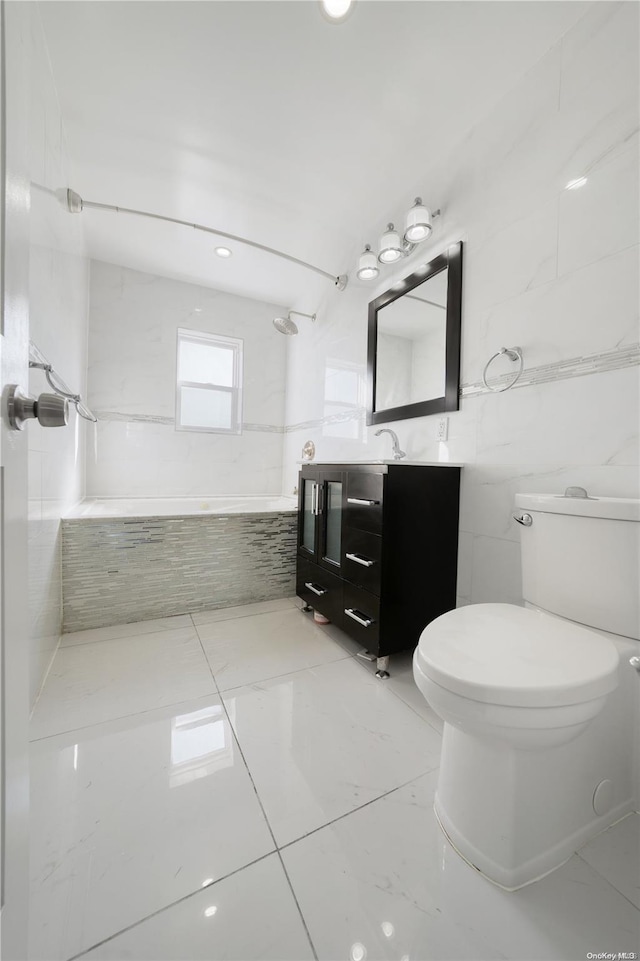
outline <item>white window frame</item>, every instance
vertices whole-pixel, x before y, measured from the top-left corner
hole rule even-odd
[[[177,333],[176,368],[176,411],[175,424],[176,430],[228,434],[242,434],[242,385],[243,363],[243,340],[207,332],[178,328]],[[233,350],[233,383],[231,387],[210,382],[196,382],[186,381],[179,378],[180,343],[191,343],[217,346]],[[181,391],[183,387],[201,389],[207,389],[231,394],[231,426],[218,428],[186,425],[182,424],[181,399]]]

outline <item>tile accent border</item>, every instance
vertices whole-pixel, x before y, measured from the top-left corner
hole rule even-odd
[[[524,368],[521,376],[514,385],[513,389],[530,386],[629,367],[640,364],[640,342],[627,346],[595,354],[580,356],[530,368]],[[461,385],[460,396],[469,397],[490,393],[481,381]],[[501,386],[512,379],[513,374],[507,373],[495,379],[495,386]]]
[[[284,429],[285,433],[289,433],[301,430],[305,430],[313,428],[318,428],[324,425],[342,423],[353,421],[364,420],[366,417],[366,408],[362,407],[353,408],[321,418],[309,420],[288,425]]]
[[[175,428],[175,418],[160,415],[101,410],[94,411],[99,421],[106,422],[148,423]],[[242,426],[242,431],[249,431],[275,433],[284,433],[285,426],[276,425],[244,422]]]
[[[595,354],[585,355],[524,369],[513,389],[531,386],[634,366],[640,364],[640,342]],[[282,426],[256,423],[243,423],[241,430],[270,433],[290,433],[320,428],[325,425],[364,420],[367,410],[363,407],[353,408],[324,417],[312,419]],[[99,421],[152,423],[175,428],[175,418],[157,415],[96,410]],[[468,398],[490,393],[481,380],[461,384],[459,397]],[[495,379],[495,386],[501,386],[512,378],[512,373],[507,373]]]
[[[296,535],[297,512],[140,518],[77,518],[62,520],[62,562],[64,633],[174,615],[227,607],[292,596],[295,592]]]

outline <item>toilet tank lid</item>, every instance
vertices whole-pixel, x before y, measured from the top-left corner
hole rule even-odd
[[[618,652],[609,639],[590,630],[544,613],[507,604],[478,604],[455,609],[435,619],[422,632],[415,657],[419,668],[437,684],[453,692],[479,702],[526,707],[558,706],[586,701],[610,692],[617,686]]]
[[[515,501],[517,507],[523,510],[613,519],[640,522],[640,499],[630,498],[598,497],[568,497],[564,495],[538,494],[516,494]]]

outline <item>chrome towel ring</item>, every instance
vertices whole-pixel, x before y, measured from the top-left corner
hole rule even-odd
[[[482,377],[483,383],[486,388],[493,392],[502,392],[512,388],[521,375],[523,370],[523,355],[520,347],[502,348],[491,357],[485,366]],[[500,386],[492,386],[488,384],[486,378],[488,369],[491,363],[501,355],[505,355],[513,362],[519,361],[519,367],[512,380],[504,385]]]

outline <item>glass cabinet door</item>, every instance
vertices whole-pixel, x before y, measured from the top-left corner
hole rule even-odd
[[[321,503],[323,536],[320,562],[331,568],[339,568],[341,564],[341,537],[343,484],[341,474],[336,478],[323,478]]]
[[[316,506],[318,499],[318,485],[317,481],[309,479],[302,479],[302,496],[301,500],[302,514],[300,529],[300,546],[303,550],[308,551],[311,555],[315,555],[316,549]]]

